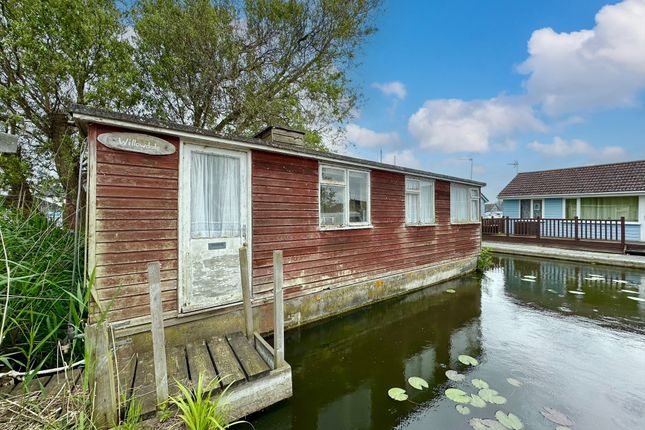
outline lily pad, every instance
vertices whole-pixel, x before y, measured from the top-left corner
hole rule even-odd
[[[460,414],[465,415],[469,415],[470,413],[470,409],[466,406],[459,404],[457,406],[456,404],[456,409]]]
[[[486,402],[480,397],[476,394],[471,394],[471,397],[470,404],[475,407],[479,408],[483,408],[486,406]]]
[[[456,290],[452,289],[448,289],[444,291],[447,293],[454,294],[456,293]]]
[[[569,293],[577,295],[583,295],[586,293],[581,291],[575,290],[568,290]]]
[[[515,415],[511,413],[507,414],[502,411],[497,411],[495,416],[500,423],[505,427],[510,430],[522,430],[524,427],[522,421]]]
[[[559,293],[555,290],[551,289],[550,289],[545,290],[550,293],[557,294]]]
[[[489,384],[485,381],[481,379],[473,379],[471,382],[473,386],[479,389],[482,389],[489,388]]]
[[[627,298],[635,301],[641,302],[645,302],[645,299],[640,297],[628,296],[627,297]]]
[[[445,372],[446,377],[451,380],[457,382],[461,382],[465,380],[465,375],[461,374],[454,370],[449,370]]]
[[[471,398],[470,397],[467,393],[461,390],[453,388],[450,388],[445,391],[446,396],[451,400],[457,403],[463,403],[465,404],[470,403]]]
[[[505,404],[507,400],[506,398],[502,396],[495,390],[488,388],[479,391],[478,395],[485,401],[490,403],[497,404]]]
[[[477,366],[479,363],[476,359],[470,356],[466,355],[458,355],[458,360],[462,363],[466,365]]]
[[[509,384],[515,387],[519,387],[523,385],[524,384],[520,381],[514,378],[510,378],[510,377],[506,379]]]
[[[428,382],[422,378],[414,376],[415,377],[411,377],[408,379],[408,383],[414,388],[418,390],[421,390],[425,388],[429,388]]]
[[[507,430],[504,426],[496,420],[490,419],[473,418],[469,420],[469,423],[474,430]]]
[[[398,401],[404,401],[408,399],[408,395],[406,393],[404,389],[396,387],[395,387],[388,390],[388,394],[391,399]]]
[[[575,425],[574,421],[564,414],[552,408],[544,407],[540,412],[546,419],[554,423],[561,426],[567,426],[567,427]]]
[[[612,282],[620,284],[627,284],[630,282],[623,280],[612,280]]]
[[[521,281],[530,282],[535,283],[536,281],[535,279],[525,278],[521,278]]]
[[[556,426],[555,430],[573,430],[570,427],[564,426]]]
[[[531,279],[535,279],[538,277],[531,275],[524,275],[523,278]]]

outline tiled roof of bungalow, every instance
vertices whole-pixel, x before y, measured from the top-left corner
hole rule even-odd
[[[535,196],[558,196],[591,194],[640,193],[645,193],[645,160],[639,160],[617,163],[597,165],[519,173],[513,179],[499,194],[498,197],[505,198]]]

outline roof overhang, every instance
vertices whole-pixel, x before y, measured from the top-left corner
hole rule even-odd
[[[524,199],[537,199],[560,198],[594,197],[615,196],[638,196],[645,195],[645,190],[639,190],[635,191],[608,192],[586,193],[557,194],[545,195],[547,194],[537,195],[523,195],[515,196],[511,195],[507,196],[498,195],[498,198],[504,200],[515,199],[519,200]]]
[[[88,124],[93,123],[170,136],[178,137],[182,140],[205,145],[232,147],[291,155],[332,163],[380,170],[433,179],[441,180],[479,187],[484,187],[486,183],[456,177],[381,163],[338,154],[318,151],[275,142],[268,142],[264,140],[225,136],[211,131],[194,127],[135,116],[96,109],[74,104],[70,111],[74,122],[87,135]]]

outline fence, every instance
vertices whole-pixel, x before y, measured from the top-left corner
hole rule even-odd
[[[540,242],[544,244],[563,244],[574,246],[597,248],[609,248],[623,251],[625,247],[625,218],[611,220],[581,219],[577,217],[570,219],[548,218],[505,218],[482,219],[482,236],[500,238],[507,241],[530,242]]]

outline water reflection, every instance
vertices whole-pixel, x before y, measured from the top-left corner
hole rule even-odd
[[[499,408],[520,416],[526,428],[554,429],[539,412],[544,407],[553,407],[574,418],[577,429],[624,429],[641,428],[645,417],[645,304],[631,300],[621,290],[630,289],[634,296],[644,297],[645,272],[537,259],[499,256],[495,262],[499,265],[481,277],[469,276],[288,332],[286,338],[286,357],[293,369],[294,397],[249,418],[256,429],[403,429],[407,430],[446,429],[469,430],[468,418],[473,416],[491,418]],[[447,387],[456,387],[471,393],[475,392],[470,381],[474,378],[482,378],[509,400],[504,406],[488,405],[482,409],[473,408],[470,417],[461,416],[443,393]],[[411,402],[394,402],[386,394],[390,387],[406,388]],[[417,391],[405,384],[409,376],[421,376],[429,382],[429,390]],[[468,354],[480,360],[480,366],[467,367],[457,361],[459,354]],[[467,375],[463,383],[448,381],[444,374],[450,368]],[[513,387],[506,381],[510,376],[525,383],[521,388]],[[535,277],[534,282],[521,281],[527,275]],[[569,290],[585,292],[581,295],[570,294]],[[448,289],[456,289],[456,294],[444,293]]]
[[[645,297],[645,276],[642,272],[615,267],[592,265],[575,265],[570,263],[550,260],[525,258],[517,259],[507,256],[499,256],[495,262],[503,269],[505,289],[510,296],[517,299],[517,303],[527,306],[536,306],[554,311],[564,315],[581,316],[595,320],[604,326],[645,333],[645,303],[633,300],[628,297]],[[526,275],[535,276],[535,283],[521,279]],[[574,294],[570,291],[578,291],[585,294]]]
[[[431,288],[366,308],[341,317],[287,332],[286,341],[287,360],[293,367],[293,386],[296,396],[252,420],[256,429],[391,429],[401,420],[399,406],[410,412],[416,407],[413,403],[397,404],[395,409],[386,394],[388,389],[395,386],[406,387],[406,379],[412,376],[420,376],[427,380],[433,389],[446,381],[445,370],[456,363],[458,355],[465,353],[477,357],[481,352],[479,319],[480,311],[480,287],[470,277],[436,288]],[[442,291],[449,288],[459,289],[456,295],[447,294]],[[422,401],[429,402],[434,395],[425,392]],[[410,393],[413,402],[417,393]]]

